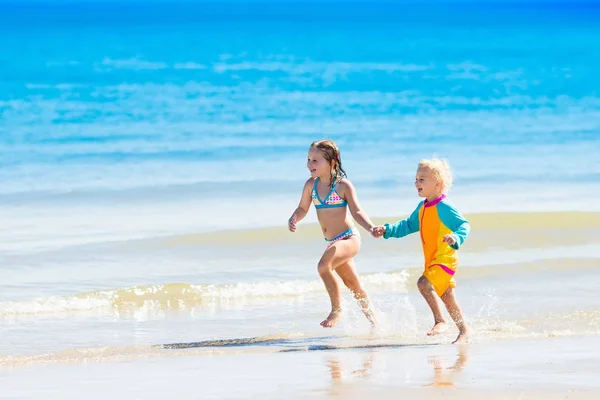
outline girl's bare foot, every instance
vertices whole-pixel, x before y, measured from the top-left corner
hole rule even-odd
[[[363,312],[367,319],[372,329],[375,329],[379,326],[378,321],[374,311],[375,310],[369,309],[365,310],[363,310]]]
[[[448,327],[446,323],[442,321],[443,322],[439,322],[435,323],[431,330],[427,332],[427,336],[434,336],[440,334],[444,332],[448,329]]]
[[[459,332],[459,334],[457,338],[452,344],[455,344],[468,343],[471,333],[469,329],[465,329],[465,330]]]
[[[331,311],[331,312],[325,320],[320,323],[321,326],[325,328],[331,328],[335,326],[340,318],[342,317],[342,310],[340,309],[335,309]]]

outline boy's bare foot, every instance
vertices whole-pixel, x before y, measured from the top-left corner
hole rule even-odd
[[[471,334],[470,330],[466,329],[467,330],[460,331],[458,336],[457,339],[451,344],[455,344],[468,343]]]
[[[331,311],[331,312],[325,320],[320,323],[321,326],[325,328],[331,328],[335,326],[340,318],[342,317],[342,310],[340,309],[336,309]]]
[[[448,328],[447,324],[444,322],[438,322],[436,323],[435,323],[431,330],[427,332],[427,336],[434,336],[442,333],[446,331]]]

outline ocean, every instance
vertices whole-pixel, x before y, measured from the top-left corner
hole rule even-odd
[[[81,2],[0,2],[0,336],[0,398],[165,397],[166,389],[148,384],[130,392],[124,376],[155,376],[178,381],[196,367],[180,394],[189,393],[194,378],[208,387],[198,398],[275,398],[283,394],[303,397],[340,395],[320,390],[341,376],[326,354],[339,354],[351,364],[376,353],[389,363],[356,384],[360,390],[419,387],[426,380],[395,379],[389,368],[408,376],[411,366],[393,364],[401,357],[415,361],[456,356],[449,344],[456,331],[432,339],[423,335],[433,319],[415,287],[423,263],[418,237],[377,242],[365,232],[356,267],[383,320],[382,330],[374,337],[347,292],[346,315],[339,327],[324,331],[317,323],[328,314],[328,299],[315,269],[324,245],[313,210],[295,234],[287,232],[287,220],[297,205],[306,178],[306,154],[311,141],[330,137],[340,146],[343,164],[366,212],[378,222],[393,222],[413,211],[419,200],[412,185],[418,160],[436,155],[448,159],[457,178],[449,196],[471,222],[472,232],[461,252],[462,264],[457,276],[459,300],[475,330],[471,361],[457,386],[468,391],[511,382],[524,387],[597,390],[598,385],[582,366],[598,358],[600,266],[600,164],[595,162],[600,146],[600,9],[595,2],[364,2],[259,1]],[[518,374],[502,379],[516,359],[535,358],[546,375],[526,382]],[[257,379],[241,379],[238,386],[227,385],[228,374],[248,361]],[[277,385],[259,379],[299,363],[296,377],[284,375]],[[548,364],[572,365],[583,379]],[[414,367],[417,375],[430,373],[430,366]],[[121,383],[109,390],[102,382],[112,379]],[[558,345],[573,350],[556,355]],[[474,366],[490,368],[490,378]],[[555,354],[556,361],[543,361],[546,354]],[[79,385],[62,382],[75,376]]]

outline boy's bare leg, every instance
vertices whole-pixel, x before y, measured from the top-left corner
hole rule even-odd
[[[442,313],[442,309],[440,300],[435,291],[435,290],[429,281],[425,276],[421,276],[417,283],[420,292],[428,304],[434,316],[434,325],[431,330],[427,332],[427,336],[433,336],[444,332],[448,328]]]
[[[441,298],[445,305],[450,315],[456,324],[459,331],[459,334],[457,338],[453,343],[466,343],[471,335],[471,331],[466,322],[463,314],[461,309],[456,300],[454,288],[449,287],[446,291]]]

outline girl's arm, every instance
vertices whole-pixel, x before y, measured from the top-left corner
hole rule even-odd
[[[305,184],[302,193],[300,201],[298,206],[288,221],[288,227],[291,232],[295,232],[296,228],[296,223],[302,220],[307,214],[309,210],[312,197],[312,193],[311,193],[314,181],[311,177]]]
[[[371,232],[375,225],[373,223],[370,219],[367,214],[360,206],[357,196],[356,191],[352,183],[348,179],[344,179],[338,184],[338,188],[341,184],[342,186],[343,196],[347,202],[352,216],[355,221],[367,231]]]
[[[413,233],[419,231],[420,227],[419,215],[419,211],[423,203],[422,201],[409,217],[403,220],[401,220],[392,225],[392,224],[387,223],[384,225],[385,231],[383,235],[385,239],[392,237],[396,238],[400,238]]]

